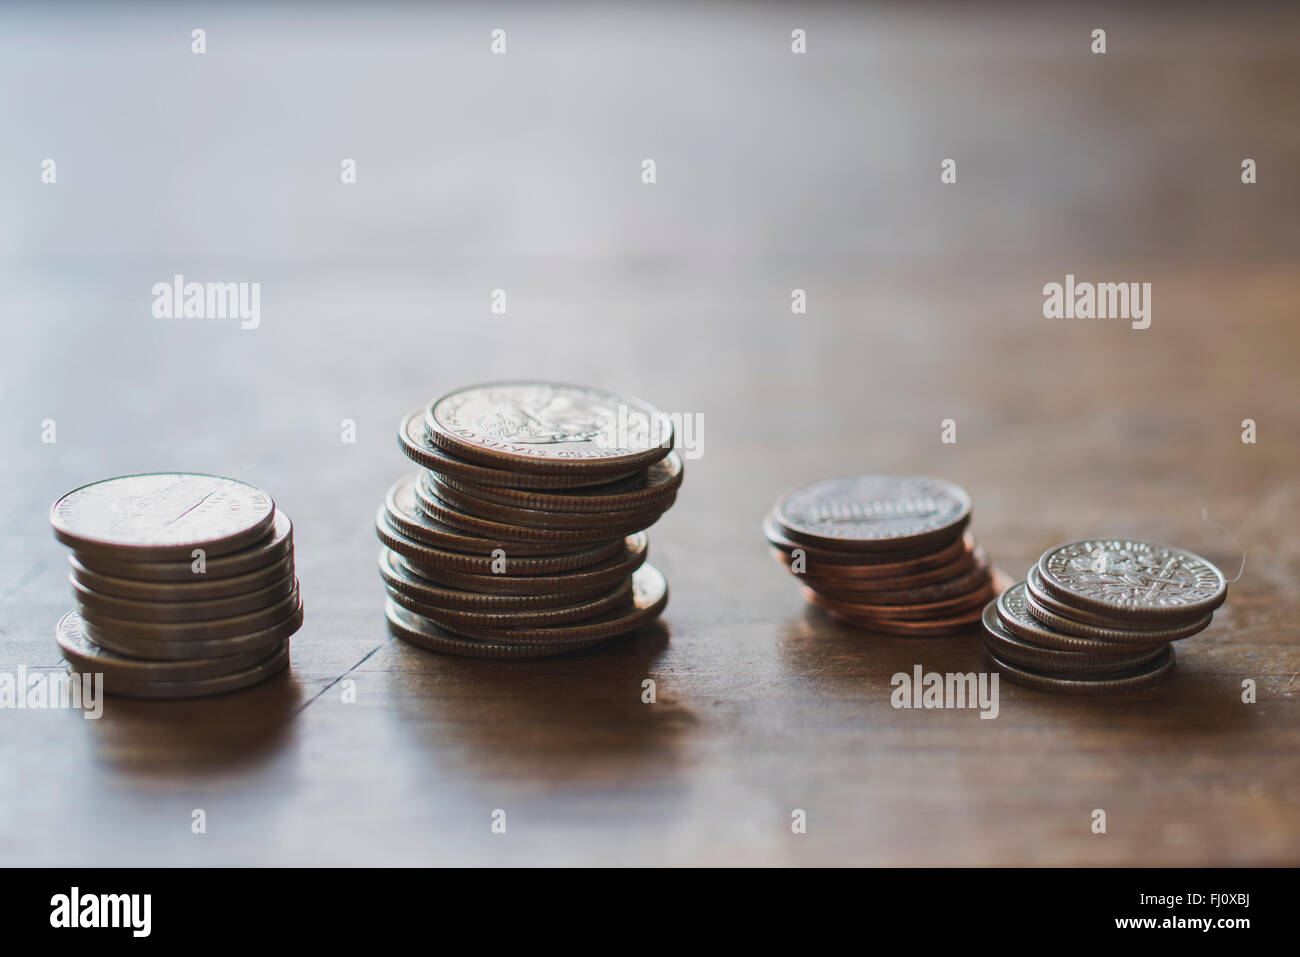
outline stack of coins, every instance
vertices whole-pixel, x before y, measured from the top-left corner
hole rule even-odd
[[[970,498],[963,489],[949,482],[930,478],[869,475],[820,481],[785,494],[764,521],[764,532],[776,558],[800,579],[807,598],[841,620],[879,633],[921,636],[947,635],[969,629],[979,621],[980,610],[995,593],[990,560],[967,530],[971,513]]]
[[[402,450],[423,470],[392,485],[375,523],[381,543],[380,570],[389,598],[385,608],[391,632],[409,642],[437,652],[478,657],[528,657],[559,654],[586,648],[631,631],[657,617],[667,603],[667,581],[646,559],[648,529],[674,501],[684,473],[681,458],[672,450],[673,428],[667,416],[640,400],[597,389],[542,382],[508,382],[458,389],[405,416],[397,431]]]
[[[1220,570],[1205,559],[1179,548],[1139,541],[1102,539],[1067,543],[1047,550],[1029,570],[1025,581],[1014,584],[983,610],[985,641],[990,656],[1009,680],[1038,690],[1093,694],[1129,690],[1158,681],[1174,669],[1172,642],[1195,635],[1210,624],[1213,611],[1226,599],[1226,582]]]
[[[72,549],[70,578],[77,607],[59,620],[56,638],[73,671],[103,675],[104,691],[127,696],[151,698],[186,698],[226,692],[258,683],[286,668],[289,661],[289,637],[302,625],[303,613],[294,567],[291,522],[264,491],[238,480],[198,474],[158,473],[109,479],[78,488],[55,502],[50,517],[56,538]]]

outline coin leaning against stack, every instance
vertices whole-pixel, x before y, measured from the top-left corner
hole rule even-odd
[[[294,572],[292,523],[263,490],[233,479],[191,473],[156,473],[108,479],[78,488],[54,502],[50,517],[56,539],[72,549],[70,578],[77,607],[58,622],[55,637],[72,671],[103,675],[105,692],[145,698],[188,698],[226,692],[256,684],[282,671],[289,663],[289,638],[301,625],[304,613]]]
[[[648,540],[644,532],[673,504],[684,473],[681,458],[672,450],[673,428],[667,416],[640,400],[599,389],[543,382],[507,382],[458,389],[405,416],[397,430],[401,449],[423,470],[392,485],[375,521],[382,548],[378,565],[388,593],[386,612],[390,630],[401,639],[433,651],[472,657],[536,657],[585,650],[657,619],[668,601],[664,575],[645,562]]]
[[[806,598],[844,622],[880,633],[917,636],[957,634],[977,624],[984,604],[996,593],[990,560],[967,530],[972,509],[968,494],[956,484],[932,478],[865,475],[820,481],[791,491],[778,501],[764,523],[764,532],[776,558],[802,582]]]
[[[1154,683],[1171,673],[1175,664],[1171,642],[1195,635],[1210,625],[1213,611],[1226,600],[1227,584],[1222,572],[1207,559],[1171,546],[1121,539],[1099,539],[1066,543],[1047,550],[1029,570],[1025,581],[1017,582],[986,606],[982,614],[987,652],[1009,680],[1038,690],[1090,694],[1126,691]]]

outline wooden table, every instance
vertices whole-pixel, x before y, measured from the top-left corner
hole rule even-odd
[[[111,700],[99,722],[65,711],[0,711],[0,862],[8,864],[1300,864],[1300,651],[1297,647],[1300,300],[1294,15],[980,14],[714,8],[594,12],[550,7],[532,10],[327,13],[238,7],[206,21],[208,53],[190,53],[191,17],[88,10],[70,31],[50,13],[6,11],[0,34],[0,86],[11,90],[1,159],[0,304],[4,315],[0,671],[60,665],[52,626],[70,604],[63,555],[47,529],[47,506],[70,487],[113,474],[175,468],[243,476],[269,490],[293,519],[308,623],[294,640],[291,673],[245,693],[175,704]],[[705,420],[704,444],[673,511],[651,531],[651,555],[673,589],[662,624],[598,652],[535,662],[470,661],[424,653],[386,634],[372,520],[387,486],[409,468],[394,439],[403,412],[459,384],[533,376],[610,386]],[[1016,577],[1050,544],[1103,533],[1155,537],[1202,552],[1239,579],[1210,629],[1179,646],[1177,675],[1157,689],[1101,700],[1045,695],[1004,683],[995,721],[968,710],[894,710],[889,699],[894,672],[986,670],[979,639],[895,640],[843,628],[809,607],[765,548],[759,521],[782,490],[822,476],[878,471],[940,475],[963,484],[975,502],[973,530],[1000,567]],[[262,283],[261,326],[152,317],[150,288],[174,276]],[[1153,324],[1043,318],[1043,285],[1078,279],[1152,283]],[[508,30],[507,56],[487,52],[494,27]],[[1096,26],[1108,29],[1108,53],[1088,52]],[[339,182],[343,159],[357,159],[358,183]],[[939,183],[943,159],[957,160],[957,184]],[[57,160],[57,184],[38,180],[45,157]],[[807,55],[788,48],[796,26],[809,35]],[[1240,182],[1244,157],[1257,160],[1258,183]],[[791,314],[793,289],[807,291],[808,314]],[[642,159],[656,159],[657,183],[640,182]],[[508,294],[506,315],[488,309],[496,288]],[[1091,833],[1095,808],[1107,811],[1107,834]],[[342,420],[356,421],[358,442],[340,441]],[[793,810],[806,811],[807,834],[791,833]],[[952,418],[958,442],[940,442],[941,421]]]

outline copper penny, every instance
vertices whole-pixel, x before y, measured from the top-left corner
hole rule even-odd
[[[926,477],[863,475],[819,481],[787,493],[776,504],[773,515],[778,526],[792,540],[824,548],[851,551],[875,551],[945,544],[957,538],[970,519],[971,505],[967,492],[952,483]]]

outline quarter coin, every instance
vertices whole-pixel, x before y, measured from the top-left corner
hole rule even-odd
[[[79,581],[74,571],[69,577],[79,607],[90,610],[97,616],[102,615],[133,623],[194,623],[252,613],[282,600],[294,590],[296,581],[291,572],[277,582],[250,592],[218,598],[180,601],[146,601],[99,594]]]
[[[531,556],[513,557],[513,547],[508,551],[503,545],[494,550],[497,555],[469,555],[440,549],[424,544],[404,535],[390,524],[385,511],[381,510],[376,519],[377,536],[385,546],[397,552],[413,567],[436,570],[441,569],[486,575],[494,573],[494,568],[500,567],[503,573],[526,575],[574,570],[595,564],[621,551],[625,539],[617,538],[579,552],[550,556]]]
[[[386,497],[384,512],[388,524],[407,538],[444,550],[490,559],[496,550],[502,549],[510,556],[551,556],[575,553],[586,553],[611,541],[618,542],[623,536],[608,534],[605,541],[593,543],[563,544],[536,541],[526,542],[509,542],[499,539],[487,538],[464,531],[429,516],[419,507],[416,492],[417,476],[410,476],[399,481],[390,488]]]
[[[83,618],[81,626],[87,637],[96,645],[124,656],[161,661],[184,661],[231,657],[259,651],[264,656],[299,630],[303,621],[302,605],[301,600],[287,616],[267,628],[226,638],[197,640],[191,639],[146,638],[99,628]]]
[[[483,658],[534,658],[568,654],[604,643],[607,639],[592,639],[584,643],[553,644],[549,645],[488,642],[461,637],[439,626],[434,622],[406,608],[389,598],[385,607],[390,632],[408,643],[430,651],[466,657]]]
[[[390,630],[401,639],[429,650],[461,656],[489,658],[514,658],[539,657],[564,654],[592,647],[609,641],[614,635],[552,643],[532,642],[523,644],[465,638],[439,627],[436,623],[404,608],[389,598],[386,607]],[[652,616],[642,618],[635,627],[639,627],[652,620]],[[653,566],[645,566],[637,573],[653,570]],[[666,604],[666,584],[663,600]]]
[[[478,575],[445,569],[419,568],[415,570],[422,576],[448,587],[487,593],[510,594],[560,594],[597,588],[607,589],[635,572],[645,561],[649,541],[642,532],[625,538],[623,549],[611,557],[592,566],[564,573],[528,575]]]
[[[128,697],[166,699],[195,698],[224,693],[244,688],[264,681],[285,669],[289,663],[289,644],[285,642],[269,656],[258,663],[241,671],[209,679],[189,681],[140,681],[119,679],[104,672],[104,690],[110,693]]]
[[[442,585],[421,575],[418,570],[406,564],[399,554],[386,547],[380,551],[379,564],[381,577],[388,588],[399,591],[416,601],[446,609],[484,610],[495,611],[515,610],[522,611],[558,607],[597,597],[608,592],[608,586],[598,586],[565,592],[514,595],[477,592]]]
[[[475,535],[500,541],[508,551],[510,542],[542,542],[560,545],[587,545],[643,530],[632,522],[625,527],[613,526],[596,529],[546,529],[495,522],[473,516],[445,502],[432,490],[425,472],[415,486],[419,509],[431,518]]]
[[[269,628],[292,613],[300,602],[296,580],[289,594],[274,603],[250,612],[236,616],[198,621],[158,623],[128,620],[103,614],[79,601],[77,608],[85,622],[88,635],[97,644],[116,650],[113,644],[100,639],[99,633],[110,633],[131,639],[174,641],[193,640],[197,641],[230,638]]]
[[[487,520],[540,529],[567,529],[588,530],[604,528],[616,528],[641,530],[651,527],[672,502],[671,498],[660,506],[626,511],[622,510],[597,513],[554,512],[503,505],[470,495],[448,486],[432,473],[425,473],[424,480],[441,501],[470,515]]]
[[[403,452],[414,462],[445,477],[451,476],[475,486],[522,489],[569,489],[601,484],[642,472],[643,467],[628,468],[612,475],[604,473],[594,474],[585,471],[550,474],[539,474],[477,464],[455,456],[430,441],[425,423],[427,409],[421,408],[407,415],[399,427],[398,438]]]
[[[272,527],[275,506],[269,495],[254,486],[232,479],[192,473],[154,473],[109,479],[82,486],[57,500],[51,510],[50,520],[57,538],[79,553],[97,555],[107,559],[151,562],[193,558],[192,551],[197,548],[214,557],[233,552],[256,542]]]
[[[591,641],[608,639],[639,628],[660,615],[668,601],[667,583],[662,574],[652,565],[643,565],[631,578],[632,600],[622,607],[614,608],[592,619],[562,624],[530,627],[521,625],[499,628],[461,621],[448,629],[465,637],[511,644],[535,644],[546,646],[573,644],[585,645]]]
[[[123,656],[95,644],[86,634],[80,615],[75,611],[67,613],[59,622],[56,631],[56,639],[64,656],[79,672],[100,673],[127,681],[191,681],[215,678],[247,669],[264,660],[269,654],[264,647],[224,658],[160,661]]]
[[[493,383],[456,390],[433,401],[424,419],[430,441],[456,456],[498,468],[547,474],[588,471],[592,474],[608,474],[644,467],[665,456],[673,444],[673,428],[670,418],[644,401],[605,390],[559,383],[526,381]]]
[[[196,565],[196,559],[188,552],[182,560],[151,562],[116,559],[74,551],[72,559],[83,568],[95,574],[141,582],[176,583],[190,583],[200,580],[208,582],[247,574],[274,564],[292,554],[292,524],[285,512],[276,508],[271,530],[253,544],[244,549],[217,557],[207,556],[201,566]],[[195,571],[202,566],[202,572]]]
[[[439,625],[454,631],[476,627],[507,630],[517,627],[544,627],[592,618],[614,608],[628,603],[632,596],[632,582],[630,577],[611,590],[594,598],[550,608],[527,610],[522,609],[468,610],[442,608],[424,603],[395,588],[386,589],[390,598],[402,606],[427,618]]]
[[[492,486],[466,480],[430,467],[437,477],[439,487],[448,487],[483,500],[518,508],[549,512],[596,514],[669,507],[681,483],[684,472],[682,460],[676,452],[670,452],[667,456],[627,477],[570,491],[540,491]]]
[[[268,587],[293,574],[293,559],[290,553],[274,563],[239,576],[210,579],[204,575],[191,572],[191,581],[173,583],[137,580],[111,576],[92,571],[74,556],[70,556],[71,573],[75,582],[99,594],[146,602],[183,602],[230,597]]]

